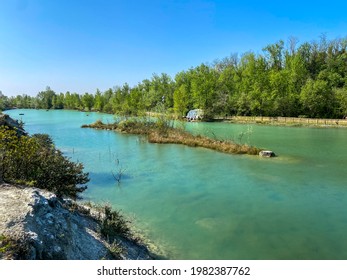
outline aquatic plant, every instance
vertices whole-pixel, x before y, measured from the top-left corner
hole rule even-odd
[[[120,163],[119,159],[116,159],[115,162],[116,170],[115,172],[111,171],[113,177],[118,184],[119,185],[121,181],[122,176],[126,169],[121,166],[120,167]]]

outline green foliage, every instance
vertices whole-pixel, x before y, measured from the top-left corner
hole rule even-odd
[[[334,89],[335,98],[337,99],[337,103],[340,105],[336,108],[336,110],[335,114],[340,117],[346,117],[347,115],[347,86],[346,86],[343,88]]]
[[[77,198],[79,193],[83,192],[86,188],[85,184],[89,181],[88,174],[83,172],[83,165],[80,163],[74,163],[67,158],[58,150],[54,148],[53,142],[48,135],[41,134],[37,134],[32,137],[28,136],[24,136],[18,137],[15,131],[3,126],[0,129],[0,173],[4,181],[30,185],[42,189],[46,189],[55,193],[60,197],[65,196]]]
[[[45,109],[51,109],[53,106],[53,99],[55,96],[55,92],[48,86],[47,86],[45,91],[42,91],[38,93],[37,98],[37,102],[38,108]]]
[[[115,210],[112,209],[110,205],[106,205],[101,209],[102,211],[100,218],[101,223],[101,227],[100,231],[104,238],[105,238],[110,242],[114,242],[115,238],[121,236],[125,236],[125,237],[129,235],[131,231],[130,230],[129,223],[119,211]]]
[[[49,149],[54,149],[54,143],[50,136],[47,134],[33,134],[32,137],[37,141],[40,146],[46,149],[51,150]]]
[[[88,174],[83,172],[83,165],[80,163],[75,163],[66,158],[62,154],[59,150],[49,150],[45,149],[41,154],[42,159],[40,163],[40,167],[37,171],[36,175],[33,179],[36,187],[46,189],[55,193],[59,196],[66,196],[74,198],[77,198],[79,193],[83,192],[87,188],[84,186],[78,186],[85,184],[89,181]]]
[[[0,91],[0,114],[1,112],[1,111],[6,109],[9,105],[8,99],[4,94],[3,96],[1,89]]]
[[[316,80],[316,81],[309,79],[306,83],[301,92],[301,102],[303,106],[305,113],[310,117],[327,117],[332,115],[332,111],[334,102],[333,90],[329,87],[328,82],[321,80]]]
[[[64,101],[65,97],[63,93],[58,94],[60,95],[54,95],[52,99],[52,103],[53,109],[63,109],[64,107]]]
[[[98,88],[95,94],[94,105],[95,106],[93,106],[95,110],[100,111],[102,111],[104,107],[105,103],[105,99],[103,95],[102,94]]]
[[[126,116],[141,115],[149,111],[154,111],[158,104],[164,104],[166,112],[173,111],[180,117],[184,116],[190,109],[203,109],[206,117],[211,118],[232,115],[247,115],[295,117],[301,115],[331,118],[345,115],[345,101],[343,92],[347,85],[347,38],[337,39],[329,41],[323,34],[318,41],[305,42],[298,47],[296,38],[289,38],[288,45],[281,40],[263,48],[263,53],[248,52],[240,56],[234,55],[216,61],[212,64],[203,64],[177,73],[173,81],[168,74],[154,74],[150,79],[146,79],[131,88],[127,83],[104,92],[97,90],[95,94],[86,93],[82,95],[74,93],[57,94],[48,87],[34,98],[24,95],[7,99],[0,96],[0,110],[7,107],[29,108],[95,110]]]
[[[84,109],[87,109],[89,111],[93,108],[94,104],[94,96],[88,93],[85,93],[82,97],[82,101],[81,99]]]

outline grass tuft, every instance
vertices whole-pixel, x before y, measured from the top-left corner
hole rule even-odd
[[[17,240],[11,237],[6,236],[4,235],[0,235],[0,259],[7,260],[13,259],[16,260],[23,260],[28,258],[29,252],[29,245],[26,239],[26,238]]]

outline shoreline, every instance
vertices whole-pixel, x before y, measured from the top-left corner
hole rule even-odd
[[[227,117],[216,117],[209,121],[198,121],[201,122],[221,122],[233,124],[233,123],[240,124],[248,124],[269,125],[273,126],[294,127],[304,127],[327,128],[347,128],[347,119],[329,119],[297,117],[279,117],[257,116],[229,116]],[[101,111],[92,110],[90,111],[74,109],[50,109],[49,111],[60,110],[81,112],[84,113],[96,113],[109,115],[116,116],[116,114],[109,113]],[[2,112],[4,113],[8,110],[37,110],[48,111],[43,109],[23,108],[8,108]],[[146,112],[146,116],[153,117],[162,116],[165,114],[153,112]],[[186,120],[170,115],[175,120]],[[137,117],[135,116],[129,116],[132,117]]]
[[[303,127],[326,128],[347,128],[347,119],[323,119],[307,118],[285,117],[270,117],[248,116],[232,116],[234,117],[220,118],[215,118],[214,121],[217,122],[244,124],[268,125],[272,126],[293,127]]]
[[[116,210],[107,204],[96,204],[85,200],[81,203],[75,201],[79,196],[72,191],[82,192],[86,189],[77,184],[86,184],[84,177],[79,181],[67,181],[76,185],[75,189],[64,189],[62,183],[70,179],[66,175],[58,181],[49,177],[55,186],[30,184],[37,178],[27,177],[19,178],[8,175],[4,178],[1,168],[0,177],[0,259],[28,259],[32,260],[57,259],[89,259],[93,260],[102,259],[118,259],[122,260],[133,259],[151,259],[164,258],[156,252],[152,251],[149,247],[155,248],[134,226],[129,218],[121,214],[121,210]],[[1,143],[9,142],[16,147],[23,143],[24,147],[28,140],[35,139],[39,152],[47,156],[51,153],[60,156],[60,151],[44,145],[35,138],[30,138],[19,123],[8,115],[0,113]],[[3,144],[1,148],[10,155],[15,152]],[[81,175],[76,170],[75,176],[88,176],[87,172]],[[34,160],[45,161],[45,158],[34,158]],[[4,163],[12,167],[12,161]],[[69,165],[71,173],[75,166]],[[63,161],[60,157],[53,159]]]

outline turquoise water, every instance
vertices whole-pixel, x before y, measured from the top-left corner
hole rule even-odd
[[[347,189],[346,182],[347,150],[346,146],[347,129],[305,128],[279,127],[218,123],[187,123],[185,128],[195,133],[199,133],[225,139],[235,139],[275,151],[280,156],[273,159],[265,159],[254,156],[229,155],[200,148],[193,148],[177,145],[148,144],[139,136],[118,134],[114,132],[79,128],[82,124],[91,123],[98,119],[112,122],[113,116],[103,114],[68,111],[12,110],[7,114],[24,121],[26,130],[31,133],[47,133],[52,136],[57,146],[68,156],[83,163],[92,178],[84,195],[85,199],[101,202],[108,202],[135,218],[136,225],[143,230],[149,239],[163,248],[168,258],[177,259],[347,259]],[[125,170],[119,186],[115,181],[111,172],[117,173],[118,168]],[[239,134],[249,131],[241,139]]]

